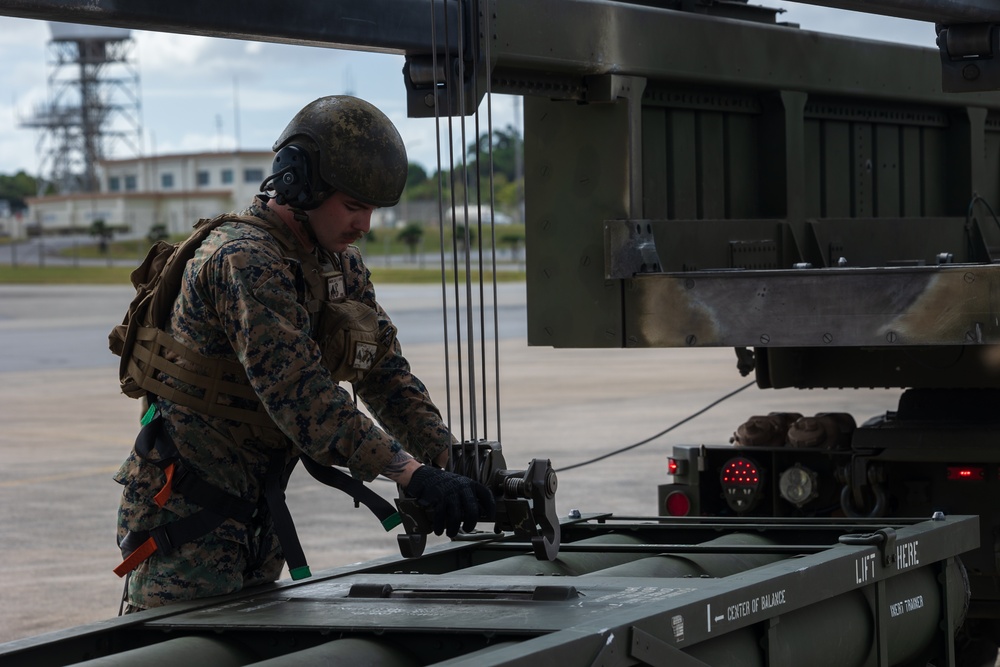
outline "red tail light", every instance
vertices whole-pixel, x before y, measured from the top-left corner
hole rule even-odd
[[[666,496],[664,503],[667,516],[686,516],[690,514],[691,508],[691,504],[690,500],[686,494],[680,491],[674,491]]]
[[[668,470],[668,474],[673,475],[682,475],[686,474],[687,468],[687,461],[670,457],[667,464]]]
[[[984,481],[986,478],[986,471],[984,467],[970,466],[948,466],[946,470],[946,479],[950,481],[966,480],[971,481]]]

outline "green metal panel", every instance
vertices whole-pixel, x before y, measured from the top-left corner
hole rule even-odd
[[[978,194],[990,202],[996,203],[1000,201],[1000,113],[990,112],[987,116],[985,123],[985,134],[983,146],[984,166],[984,177]]]
[[[787,254],[781,243],[783,237],[782,228],[787,224],[771,219],[755,220],[720,220],[644,221],[652,225],[662,268],[668,272],[682,272],[696,268],[702,270],[741,268],[762,268],[775,269],[801,260],[798,254]],[[734,256],[734,245],[743,246]],[[770,260],[766,266],[761,265],[766,257]],[[733,260],[742,256],[745,261]]]
[[[969,164],[970,176],[967,184],[955,184],[958,196],[964,195],[967,201],[973,192],[983,192],[988,185],[986,166],[986,156],[984,148],[986,144],[986,124],[988,109],[969,106],[966,110],[968,115],[968,134],[963,144],[966,148]],[[962,191],[962,185],[966,185],[967,190]]]
[[[578,347],[622,346],[621,283],[603,279],[604,237],[603,220],[628,217],[628,118],[626,104],[580,104],[526,97],[525,104],[526,171],[525,175],[527,272],[528,339],[530,344]],[[566,160],[567,146],[572,146],[576,160]]]
[[[869,267],[915,265],[935,265],[939,253],[951,253],[955,262],[970,262],[983,261],[986,257],[969,255],[969,235],[966,230],[964,218],[914,218],[830,219],[809,220],[810,226],[820,248],[828,250],[826,266],[837,266],[838,257],[845,257],[849,267]]]
[[[951,166],[947,153],[948,140],[946,129],[926,128],[922,133],[923,154],[921,167],[923,212],[924,216],[938,216],[947,215],[949,210],[947,192],[945,186],[947,179],[946,174]]]
[[[822,121],[823,133],[823,144],[822,151],[813,157],[822,160],[822,172],[824,176],[823,207],[822,215],[829,217],[845,217],[850,215],[850,172],[850,125],[846,121]]]
[[[810,217],[818,217],[822,215],[823,201],[823,171],[820,167],[822,160],[808,159],[805,163],[805,175],[804,179],[805,195],[804,213]],[[811,122],[807,120],[804,127],[805,151],[807,156],[822,156],[823,139],[821,123]]]
[[[852,202],[852,215],[856,217],[872,217],[874,213],[874,190],[873,185],[874,175],[873,134],[871,125],[867,123],[852,123],[852,160],[851,164],[853,177]]]
[[[784,128],[785,194],[786,205],[785,216],[793,223],[793,227],[805,217],[805,164],[806,160],[804,108],[808,98],[806,93],[799,91],[783,91],[780,94],[782,104]]]
[[[667,180],[668,174],[666,145],[667,139],[666,110],[646,105],[642,111],[642,124],[644,144],[642,157],[643,197],[643,216],[647,217],[664,218],[668,217],[668,195]]]
[[[923,215],[922,205],[921,158],[921,127],[901,127],[900,161],[901,179],[901,215],[911,217],[918,217]]]
[[[673,110],[668,115],[668,163],[669,167],[668,182],[669,191],[668,206],[668,217],[685,219],[698,218],[698,201],[697,197],[698,185],[696,134],[697,130],[697,113],[692,110]]]
[[[727,163],[726,181],[728,187],[726,205],[726,217],[737,218],[752,218],[760,216],[759,191],[759,179],[769,177],[755,169],[745,169],[741,165],[758,165],[760,149],[757,139],[758,133],[759,114],[729,113],[726,117],[726,145]],[[647,217],[653,217],[647,213]]]
[[[946,147],[943,159],[949,168],[942,174],[943,180],[935,186],[944,188],[945,205],[952,214],[965,212],[972,194],[978,189],[980,181],[983,177],[983,160],[980,148],[985,142],[984,129],[986,109],[966,107],[955,111],[949,115],[949,125],[946,135]]]
[[[725,194],[727,189],[726,178],[724,123],[724,117],[721,113],[705,111],[698,115],[696,140],[698,148],[698,193],[699,197],[698,218],[722,218],[726,216]]]
[[[769,94],[761,97],[762,107],[762,114],[758,141],[763,148],[760,155],[760,161],[757,166],[762,174],[767,176],[760,181],[761,213],[764,217],[784,218],[788,216],[790,190],[788,186],[789,173],[792,167],[789,163],[789,157],[793,148],[788,142],[794,143],[797,137],[794,128],[794,120],[787,117],[783,97]],[[750,164],[743,168],[752,168]]]
[[[877,217],[894,217],[900,215],[900,193],[899,136],[900,128],[894,125],[876,124],[874,128],[875,154],[875,208]]]

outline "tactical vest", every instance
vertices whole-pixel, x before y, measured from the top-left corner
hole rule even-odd
[[[134,398],[144,397],[148,393],[208,415],[233,420],[259,427],[274,428],[273,423],[250,384],[243,366],[235,360],[207,357],[175,340],[165,329],[183,278],[184,267],[210,232],[225,222],[238,222],[252,225],[269,233],[278,243],[285,255],[297,265],[305,287],[303,305],[309,313],[312,336],[320,348],[324,365],[336,381],[358,382],[387,355],[394,345],[396,330],[391,324],[380,336],[377,311],[362,302],[347,298],[343,255],[339,274],[323,267],[315,255],[301,247],[287,227],[257,217],[229,215],[199,221],[190,237],[182,243],[173,245],[160,242],[153,246],[142,264],[130,276],[137,293],[121,325],[116,326],[109,336],[109,349],[121,357],[120,380],[123,393]],[[202,395],[187,392],[160,380],[162,373],[198,390]]]
[[[208,234],[225,222],[242,222],[262,229],[276,239],[287,257],[297,263],[305,286],[304,305],[309,313],[312,335],[322,349],[323,363],[337,381],[357,381],[377,365],[395,345],[395,328],[390,325],[380,338],[377,313],[366,304],[347,298],[343,256],[336,302],[330,299],[332,285],[337,285],[335,272],[324,271],[317,258],[302,248],[285,226],[254,217],[226,215],[198,222],[192,235],[181,244],[156,243],[130,278],[137,292],[122,323],[109,333],[110,350],[121,356],[120,379],[123,393],[136,399],[151,394],[206,414],[258,427],[257,435],[270,438],[281,436],[250,384],[242,365],[232,360],[206,357],[178,342],[164,330],[182,283],[184,268]],[[163,470],[166,482],[153,499],[161,508],[175,491],[203,508],[196,513],[147,531],[129,532],[119,545],[124,559],[114,572],[124,577],[155,552],[168,554],[176,547],[210,532],[228,518],[247,524],[256,507],[204,481],[188,468],[167,435],[154,404],[147,412],[134,451],[146,460],[154,449],[159,452],[154,464]],[[263,481],[263,494],[293,580],[311,576],[284,498],[284,488],[298,458],[316,480],[345,492],[372,511],[388,532],[401,521],[395,508],[363,483],[335,469],[321,465],[302,455],[287,464],[277,449]],[[200,397],[160,381],[162,373],[204,392]],[[232,399],[255,405],[253,409],[230,405]]]

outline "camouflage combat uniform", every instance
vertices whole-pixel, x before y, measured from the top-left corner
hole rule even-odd
[[[322,365],[320,351],[313,338],[301,265],[265,230],[246,223],[226,222],[207,237],[189,264],[167,328],[174,339],[208,357],[238,360],[276,428],[262,428],[207,415],[160,398],[156,402],[166,432],[173,440],[185,465],[207,482],[262,508],[250,526],[229,518],[209,534],[181,546],[169,554],[155,553],[132,572],[127,599],[132,608],[147,608],[181,600],[233,592],[248,586],[277,579],[285,562],[262,497],[263,476],[276,449],[287,462],[302,452],[321,464],[348,467],[354,477],[371,482],[401,447],[419,459],[432,460],[453,441],[424,386],[412,373],[395,339],[386,357],[353,388],[385,430],[358,410],[350,395]],[[163,471],[133,451],[114,478],[124,486],[118,521],[119,543],[128,531],[145,531],[195,513],[200,508],[174,492],[161,510],[151,499],[166,482]],[[361,301],[377,311],[380,332],[392,325],[377,300],[358,249],[353,246],[332,261],[343,269],[347,298]],[[287,230],[276,214],[257,198],[241,215],[251,215]],[[163,381],[189,392],[196,391],[169,378]]]

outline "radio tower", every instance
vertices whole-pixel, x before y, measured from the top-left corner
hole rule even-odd
[[[110,155],[115,144],[120,140],[135,157],[141,154],[139,74],[132,56],[134,44],[128,29],[78,25],[51,22],[52,39],[49,43],[48,103],[36,109],[34,117],[22,122],[22,126],[43,130],[37,146],[40,159],[40,190],[44,188],[42,180],[47,179],[62,194],[99,191],[97,164]]]

